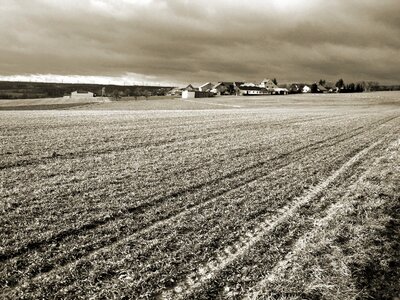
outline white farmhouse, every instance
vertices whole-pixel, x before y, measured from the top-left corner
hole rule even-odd
[[[304,85],[304,87],[302,89],[302,93],[311,93],[311,87],[307,86],[309,85]]]
[[[268,93],[266,89],[261,87],[245,85],[244,84],[239,87],[239,95],[245,96],[256,95],[265,95]]]

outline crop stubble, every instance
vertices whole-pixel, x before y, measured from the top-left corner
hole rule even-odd
[[[76,135],[81,148],[72,148],[73,154],[66,155],[69,143],[57,147],[57,128],[49,139],[39,139],[44,143],[53,141],[46,149],[56,152],[56,156],[35,160],[43,145],[31,148],[27,158],[19,160],[2,152],[2,174],[15,171],[1,187],[9,204],[3,208],[8,215],[2,221],[3,237],[14,236],[2,245],[0,258],[3,266],[1,277],[2,290],[5,297],[41,296],[52,295],[75,297],[87,295],[151,297],[171,292],[179,286],[190,287],[203,280],[190,275],[213,259],[218,273],[227,267],[231,273],[243,260],[236,258],[223,267],[217,265],[227,257],[220,254],[231,247],[248,243],[243,237],[249,231],[251,239],[262,220],[277,217],[285,211],[281,209],[292,202],[313,186],[317,186],[348,161],[380,138],[387,144],[398,125],[397,114],[358,116],[350,120],[344,115],[302,116],[286,116],[277,120],[270,116],[253,113],[231,119],[223,124],[210,122],[207,115],[185,120],[186,128],[173,123],[183,119],[165,118],[170,127],[132,118],[122,117],[124,130],[118,131],[118,118],[112,120],[113,127],[103,132],[97,128],[104,124],[100,121],[94,127],[84,128],[85,120],[69,134]],[[309,219],[279,230],[286,233],[285,237],[275,233],[271,235],[277,251],[269,253],[277,260],[308,226],[315,210],[311,210]],[[223,295],[224,274],[199,292],[198,297]],[[15,197],[24,187],[17,184],[25,171],[32,176],[32,186],[24,190],[25,195],[36,191],[35,197],[24,196]],[[16,225],[20,221],[28,229],[25,234]],[[91,139],[96,133],[97,137],[85,149],[85,139]],[[47,122],[43,122],[40,127],[44,136]],[[41,187],[41,180],[53,183]],[[263,253],[255,255],[261,263]],[[209,273],[210,268],[203,268],[201,272]],[[68,127],[61,133],[68,136]],[[54,119],[50,115],[48,122],[53,123]],[[135,122],[146,124],[145,129]],[[112,142],[98,143],[103,139]],[[237,291],[228,295],[239,295]],[[142,133],[147,139],[140,139]],[[39,143],[33,139],[29,143]]]

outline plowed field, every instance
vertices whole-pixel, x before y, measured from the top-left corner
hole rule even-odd
[[[339,299],[392,298],[399,295],[400,228],[400,103],[396,92],[386,106],[362,100],[348,105],[332,101],[313,110],[310,105],[277,103],[246,108],[246,99],[232,100],[232,108],[198,110],[144,111],[121,110],[11,111],[0,112],[1,151],[0,156],[1,195],[0,242],[0,297],[4,299],[104,299]]]

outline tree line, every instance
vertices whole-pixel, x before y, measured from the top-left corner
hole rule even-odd
[[[297,87],[309,86],[311,90],[311,93],[322,93],[325,88],[330,92],[345,93],[359,93],[363,92],[384,91],[389,91],[400,90],[400,85],[386,86],[380,85],[379,82],[373,81],[365,81],[345,83],[345,82],[341,77],[335,84],[331,83],[328,83],[325,79],[321,79],[317,82],[310,85],[306,84],[282,84],[279,86],[288,88],[290,93],[298,93],[302,90],[295,90],[299,88]],[[277,85],[277,80],[274,78],[273,82]],[[322,90],[321,86],[324,88]]]
[[[110,85],[88,84],[55,83],[25,82],[20,82],[0,81],[0,99],[21,99],[44,98],[56,98],[70,95],[74,91],[88,91],[93,92],[96,96],[115,97],[134,97],[136,98],[143,97],[147,98],[151,96],[161,96],[166,94],[172,87],[146,86],[126,86]]]
[[[350,82],[352,83],[345,84],[344,80],[341,78],[336,82],[335,87],[337,87],[339,92],[348,93],[352,93],[367,92],[376,91],[379,86],[379,83],[374,81],[365,82],[365,81],[360,82],[356,83]]]

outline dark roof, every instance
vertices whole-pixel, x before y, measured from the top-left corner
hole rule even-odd
[[[305,86],[310,86],[308,87],[312,86],[310,84],[300,83],[294,83],[290,84],[291,88],[293,86],[297,86],[299,88],[303,88]]]
[[[229,87],[230,86],[235,86],[233,85],[239,86],[243,84],[245,82],[219,82],[219,84]]]

